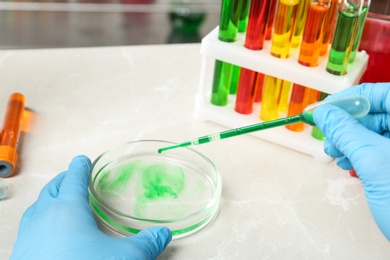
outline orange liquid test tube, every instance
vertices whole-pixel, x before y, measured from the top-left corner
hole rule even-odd
[[[310,67],[314,67],[318,65],[318,60],[320,53],[320,47],[322,42],[324,19],[326,16],[328,9],[328,0],[314,0],[309,7],[309,11],[307,17],[307,21],[304,29],[298,61],[302,65]]]
[[[338,8],[339,2],[338,0],[331,0],[330,2],[329,9],[326,15],[324,22],[323,34],[322,43],[320,49],[320,56],[323,56],[327,54],[330,42],[331,42],[332,36],[336,22]]]
[[[294,83],[293,87],[290,101],[287,116],[297,115],[301,113],[304,108],[304,101],[305,87],[301,85],[297,84]],[[287,125],[286,124],[286,128],[290,130],[298,132],[304,130],[304,124],[303,122],[293,124]]]
[[[291,116],[296,115],[301,113],[305,107],[318,101],[319,91],[298,84],[294,84],[289,105],[287,116]],[[298,132],[303,131],[305,127],[305,124],[301,122],[293,124],[287,125],[286,124],[286,128],[293,131]]]
[[[9,98],[4,119],[2,129],[0,135],[0,177],[7,177],[12,175],[15,171],[17,161],[18,157],[17,150],[23,118],[23,114],[25,106],[25,98],[22,94],[14,93]]]

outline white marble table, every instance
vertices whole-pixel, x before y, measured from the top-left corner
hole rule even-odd
[[[130,140],[145,139],[160,139],[178,142],[200,135],[217,132],[225,128],[209,122],[198,122],[193,119],[194,100],[198,87],[201,57],[198,44],[178,45],[36,50],[0,51],[0,115],[3,116],[7,99],[12,92],[22,92],[27,98],[27,107],[35,114],[29,131],[23,134],[19,151],[20,155],[18,174],[5,180],[9,190],[9,196],[0,202],[0,259],[7,259],[11,252],[17,233],[18,224],[23,212],[36,198],[42,187],[58,173],[66,169],[71,158],[78,154],[87,154],[92,160],[107,149]],[[306,155],[248,136],[242,136],[197,147],[216,164],[223,178],[223,191],[220,211],[215,221],[199,232],[187,238],[173,241],[159,259],[390,259],[390,244],[379,231],[369,212],[360,181],[341,170],[334,163],[323,164]]]

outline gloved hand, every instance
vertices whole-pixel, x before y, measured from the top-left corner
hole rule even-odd
[[[368,98],[371,104],[371,109],[369,114],[363,118],[355,119],[343,110],[331,105],[325,105],[317,108],[313,113],[314,120],[316,124],[327,138],[324,144],[324,149],[326,153],[332,157],[337,158],[337,165],[346,170],[354,169],[362,182],[367,200],[372,214],[377,224],[388,240],[390,240],[390,141],[389,137],[390,121],[390,83],[364,84],[349,88],[327,98],[354,95],[362,95]]]
[[[99,230],[88,202],[88,184],[90,175],[91,163],[86,156],[77,156],[71,162],[68,170],[58,175],[43,188],[37,201],[26,210],[20,223],[18,237],[15,243],[13,253],[10,259],[38,259],[42,260],[49,259],[64,259],[69,260],[84,259],[154,259],[165,249],[172,237],[170,230],[164,227],[156,227],[141,231],[136,235],[124,238],[114,238],[103,233]]]

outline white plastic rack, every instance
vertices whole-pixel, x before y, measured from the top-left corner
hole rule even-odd
[[[357,84],[362,76],[367,66],[368,56],[363,50],[357,54],[354,62],[348,66],[346,75],[342,76],[332,75],[326,71],[327,56],[320,58],[318,67],[307,67],[303,66],[298,63],[298,53],[299,49],[293,50],[288,59],[279,59],[270,55],[270,41],[266,41],[263,49],[258,51],[250,50],[244,47],[245,34],[238,34],[236,42],[229,43],[218,40],[218,27],[217,27],[202,39],[201,47],[202,63],[199,88],[196,99],[195,115],[196,119],[204,121],[210,121],[224,126],[230,128],[234,128],[242,126],[262,122],[259,118],[260,110],[260,105],[255,103],[252,114],[244,115],[234,111],[235,95],[230,95],[228,104],[225,106],[218,106],[211,104],[210,99],[212,85],[213,69],[215,60],[219,60],[250,69],[259,72],[318,90],[325,93],[332,94],[349,87]],[[283,127],[280,127],[251,133],[251,135],[274,143],[312,156],[317,160],[324,163],[329,163],[332,159],[323,152],[323,142],[312,137],[311,134],[311,127],[306,127],[304,131],[300,132],[291,131]]]

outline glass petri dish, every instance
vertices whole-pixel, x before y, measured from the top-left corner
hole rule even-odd
[[[170,142],[155,140],[141,140],[127,143],[107,151],[101,155],[94,161],[89,186],[89,200],[99,227],[107,234],[120,237],[135,234],[144,229],[155,226],[167,226],[172,232],[173,239],[185,237],[198,231],[212,221],[217,214],[222,190],[222,181],[219,173],[215,166],[207,157],[196,151],[189,148],[180,148],[158,153],[157,149],[176,144]]]

